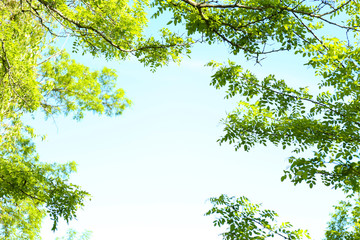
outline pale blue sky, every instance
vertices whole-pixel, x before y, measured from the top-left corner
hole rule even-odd
[[[283,169],[288,165],[286,160],[291,153],[275,147],[256,147],[248,153],[241,151],[235,152],[232,146],[225,145],[221,146],[215,141],[223,134],[220,119],[236,106],[235,100],[224,100],[224,94],[210,86],[211,69],[202,66],[210,60],[224,61],[229,57],[223,45],[209,47],[205,46],[195,47],[191,59],[185,59],[180,67],[174,64],[160,69],[154,74],[134,60],[119,63],[106,61],[85,56],[76,56],[77,60],[82,62],[94,69],[100,69],[104,66],[116,69],[119,76],[118,86],[124,89],[128,97],[133,101],[133,105],[120,116],[115,118],[101,117],[89,114],[80,123],[68,118],[60,117],[46,121],[38,120],[34,123],[39,132],[48,134],[46,141],[39,143],[38,148],[42,161],[64,162],[74,160],[78,163],[78,173],[73,175],[72,181],[91,193],[92,199],[83,210],[79,211],[78,220],[71,222],[70,226],[80,231],[87,229],[93,231],[93,239],[156,240],[219,240],[219,230],[212,226],[212,218],[203,216],[210,206],[205,199],[223,194],[248,197],[255,203],[263,202],[264,207],[277,211],[284,221],[289,221],[297,227],[309,229],[313,239],[320,239],[332,207],[342,195],[330,189],[318,186],[311,189],[304,185],[294,186],[288,182],[280,183]],[[275,54],[263,62],[261,66],[245,61],[240,57],[230,57],[260,76],[273,73],[280,78],[284,78],[295,85],[311,85],[315,83],[312,73],[307,67],[302,66],[302,60],[289,54]],[[53,239],[56,234],[61,236],[68,227],[63,223],[55,235],[50,231],[51,222],[45,221],[42,235],[44,239]]]

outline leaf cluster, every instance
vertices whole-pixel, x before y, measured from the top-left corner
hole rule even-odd
[[[266,209],[262,210],[260,205],[251,203],[246,197],[241,197],[237,198],[233,197],[229,197],[226,195],[222,195],[217,198],[210,198],[210,201],[214,206],[205,214],[206,216],[215,215],[214,226],[222,227],[226,227],[226,231],[222,235],[224,240],[245,240],[256,239],[258,240],[263,239],[278,238],[295,240],[298,239],[310,238],[307,232],[301,229],[293,230],[292,226],[289,222],[285,222],[278,224],[276,219],[278,216],[274,211]]]
[[[119,115],[132,103],[126,98],[124,90],[116,86],[117,76],[114,70],[106,68],[99,71],[93,71],[88,67],[73,60],[63,48],[69,38],[73,43],[73,51],[97,57],[101,56],[108,60],[123,60],[135,55],[141,63],[154,69],[167,64],[171,61],[180,61],[182,53],[189,53],[192,40],[178,36],[165,29],[161,30],[158,38],[145,36],[144,29],[148,23],[146,11],[149,6],[148,0],[131,1],[105,0],[58,0],[1,0],[0,5],[0,203],[2,204],[0,222],[2,229],[0,237],[7,239],[37,239],[42,219],[45,213],[53,220],[52,230],[56,230],[58,223],[61,218],[68,222],[76,217],[77,210],[83,206],[88,193],[76,185],[69,183],[69,175],[76,171],[76,164],[72,162],[64,164],[42,162],[36,151],[35,138],[39,138],[34,129],[23,121],[30,116],[37,117],[39,112],[43,112],[47,118],[59,115],[69,115],[78,120],[82,119],[87,112],[110,116]]]
[[[158,7],[155,18],[166,12],[170,12],[172,17],[168,24],[181,25],[187,35],[198,38],[201,43],[208,44],[226,43],[231,54],[243,54],[247,60],[254,59],[256,64],[273,52],[287,51],[302,57],[306,66],[316,72],[313,79],[315,90],[305,86],[293,88],[286,79],[278,79],[273,73],[262,79],[235,62],[219,63],[211,60],[207,65],[213,68],[211,85],[218,89],[225,89],[226,93],[225,98],[239,98],[238,106],[223,119],[224,133],[219,142],[233,144],[236,150],[243,149],[247,151],[259,144],[266,145],[271,144],[291,149],[293,154],[289,158],[289,166],[280,180],[290,179],[295,185],[304,182],[311,188],[320,180],[324,185],[337,189],[342,189],[348,198],[356,196],[360,190],[360,162],[358,153],[360,144],[360,109],[359,60],[360,2],[351,0],[317,1],[289,0],[258,0],[254,1],[238,0],[201,1],[193,0],[155,0],[154,6]],[[225,205],[213,208],[208,214],[218,213],[220,217],[214,222],[218,227],[228,223],[229,231],[223,234],[225,239],[262,239],[266,236],[264,232],[258,231],[255,221],[262,225],[262,218],[253,213],[260,213],[255,205],[249,205],[242,197],[238,201],[222,196],[214,201],[215,205]],[[335,212],[326,235],[326,239],[357,239],[358,216],[355,210],[351,210],[352,206],[341,203]],[[343,226],[349,226],[354,230],[348,234]],[[350,217],[349,211],[354,213],[354,218]]]

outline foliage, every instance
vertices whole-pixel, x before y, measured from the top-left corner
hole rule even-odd
[[[65,236],[61,238],[56,238],[56,240],[89,240],[91,237],[91,231],[87,231],[83,232],[80,236],[74,229],[69,229],[67,232],[66,236]]]
[[[325,234],[327,240],[355,240],[360,239],[360,202],[358,198],[357,200],[353,201],[341,201],[338,206],[335,206],[335,212],[331,214],[332,219],[328,224],[327,230]]]
[[[277,224],[276,217],[278,216],[273,210],[261,210],[261,206],[258,204],[253,204],[245,197],[233,198],[235,197],[229,197],[225,195],[222,195],[217,198],[210,198],[210,202],[213,204],[213,208],[206,213],[207,216],[214,214],[216,218],[213,225],[219,227],[226,226],[227,231],[221,234],[224,240],[243,240],[260,239],[277,238],[297,240],[296,239],[310,238],[307,232],[301,229],[295,230],[291,230],[292,226],[289,222],[285,222]]]
[[[184,32],[189,36],[198,37],[203,44],[216,44],[221,42],[226,44],[231,54],[236,55],[241,54],[248,60],[252,60],[260,64],[262,59],[273,53],[289,52],[303,58],[306,66],[315,72],[313,79],[315,89],[307,86],[292,87],[287,80],[279,79],[273,74],[261,79],[238,63],[230,60],[226,63],[219,63],[214,60],[206,64],[214,69],[211,84],[218,89],[226,89],[226,98],[240,97],[239,105],[223,120],[225,133],[218,142],[233,144],[236,150],[243,149],[247,151],[259,144],[272,144],[292,149],[293,154],[289,159],[289,168],[285,170],[281,181],[288,179],[296,185],[303,182],[312,187],[320,180],[324,185],[343,190],[348,197],[354,197],[360,190],[360,163],[359,159],[360,133],[360,60],[359,56],[360,2],[353,0],[314,1],[296,0],[222,0],[216,1],[172,0],[155,0],[153,6],[159,9],[154,15],[155,19],[165,12],[171,12],[170,24],[184,26]],[[335,218],[328,228],[342,232],[340,219]],[[336,216],[346,216],[345,212],[350,210],[341,202],[341,211],[337,209]],[[333,235],[328,232],[327,237],[332,240]],[[240,224],[247,224],[246,220],[242,219]]]
[[[314,69],[320,91],[312,90],[305,86],[298,89],[293,88],[284,80],[278,79],[272,74],[262,80],[233,61],[223,64],[213,61],[208,64],[216,71],[212,78],[211,84],[218,88],[227,88],[227,98],[242,96],[244,101],[239,101],[239,107],[224,120],[226,134],[220,139],[220,143],[227,142],[234,144],[236,149],[243,147],[246,152],[257,143],[263,144],[272,143],[286,148],[292,146],[295,155],[309,150],[313,152],[313,157],[307,158],[296,155],[288,159],[292,167],[285,174],[283,180],[287,177],[295,184],[305,182],[312,187],[316,182],[316,175],[320,176],[325,185],[341,188],[350,193],[359,191],[359,166],[358,158],[360,117],[359,112],[359,52],[358,41],[360,4],[355,1],[307,1],[293,0],[223,1],[212,1],[196,2],[191,0],[175,1],[158,1],[154,2],[160,7],[155,17],[165,11],[172,11],[172,24],[184,24],[188,35],[201,35],[202,41],[209,44],[220,42],[227,43],[232,54],[243,53],[248,60],[254,58],[258,63],[262,55],[283,51],[289,51],[304,57],[307,66]],[[330,29],[333,36],[327,35]]]
[[[83,206],[85,199],[89,194],[68,181],[70,174],[76,170],[76,164],[72,162],[66,164],[48,163],[40,161],[34,141],[37,136],[35,130],[23,122],[25,116],[38,116],[41,111],[49,118],[60,114],[73,116],[77,120],[82,119],[87,111],[110,116],[121,114],[130,103],[123,91],[115,86],[117,76],[113,70],[105,68],[100,71],[91,71],[88,67],[74,61],[63,48],[69,37],[73,43],[73,52],[88,53],[95,57],[103,56],[108,60],[120,60],[135,56],[141,62],[153,69],[164,65],[171,61],[179,61],[181,53],[189,53],[188,49],[193,42],[189,39],[184,39],[165,29],[161,29],[158,37],[146,37],[142,31],[147,25],[146,10],[148,1],[86,0],[0,0],[0,182],[1,226],[0,237],[8,239],[37,239],[42,218],[46,212],[53,221],[53,231],[57,228],[58,220],[63,217],[67,222],[76,217],[76,211]]]
[[[242,146],[246,152],[257,143],[265,145],[269,142],[284,148],[292,146],[295,155],[309,150],[313,152],[313,157],[307,158],[294,156],[289,159],[291,166],[285,173],[283,180],[287,177],[294,183],[306,182],[311,188],[316,182],[316,175],[321,176],[323,183],[351,193],[359,191],[359,164],[358,159],[360,115],[358,114],[360,95],[358,79],[359,63],[359,49],[357,45],[360,19],[356,13],[360,10],[360,4],[355,1],[316,1],[312,2],[295,0],[277,1],[240,1],[197,2],[186,0],[177,2],[170,1],[166,2],[158,1],[160,12],[167,10],[173,12],[173,23],[184,22],[188,35],[201,34],[203,41],[212,44],[221,41],[228,43],[230,51],[235,55],[241,52],[249,59],[253,57],[258,62],[261,55],[282,51],[290,51],[304,57],[308,66],[314,69],[320,91],[312,91],[306,86],[296,89],[289,86],[285,80],[279,80],[273,75],[260,79],[234,62],[223,64],[213,61],[207,64],[215,69],[211,84],[218,88],[227,88],[227,98],[241,96],[245,101],[239,101],[239,107],[224,120],[226,134],[220,139],[220,143],[226,142],[234,143],[237,150]],[[323,29],[331,29],[335,36],[323,35]]]
[[[158,10],[152,16],[156,18],[168,11],[172,17],[168,24],[185,27],[182,37],[165,28],[161,29],[158,37],[146,37],[142,30],[147,26],[146,9],[150,6],[147,0],[130,1],[120,0],[0,0],[0,7],[0,162],[0,200],[7,212],[0,218],[4,228],[0,234],[24,235],[31,239],[35,238],[36,234],[25,232],[32,227],[36,233],[44,211],[55,221],[52,229],[56,229],[59,217],[68,221],[76,216],[76,210],[84,204],[84,198],[89,194],[68,182],[70,173],[76,170],[74,163],[62,164],[41,163],[33,141],[37,133],[23,122],[24,115],[43,111],[47,117],[59,114],[71,115],[76,119],[81,119],[87,111],[109,115],[119,115],[130,103],[123,91],[115,87],[116,75],[112,70],[92,71],[87,67],[72,60],[59,44],[69,37],[73,40],[73,51],[118,60],[134,56],[145,65],[154,69],[173,61],[180,61],[180,54],[189,54],[189,46],[195,42],[191,38],[198,38],[198,42],[206,44],[226,43],[233,55],[243,54],[247,60],[252,59],[259,64],[263,56],[277,52],[288,51],[303,57],[307,66],[315,71],[318,89],[309,89],[306,85],[296,89],[273,74],[261,79],[235,62],[219,63],[212,61],[207,65],[215,70],[211,84],[217,88],[227,88],[227,98],[240,97],[239,106],[224,119],[225,134],[218,142],[234,144],[236,150],[243,148],[248,151],[257,144],[273,144],[292,149],[294,154],[289,158],[290,168],[284,171],[282,180],[289,179],[295,184],[305,182],[311,187],[320,179],[325,185],[341,189],[351,197],[360,191],[359,131],[360,127],[359,103],[360,99],[359,70],[360,63],[358,42],[360,2],[353,0],[316,1],[293,0],[230,0],[208,1],[178,0],[154,0],[150,5]],[[39,208],[36,220],[28,219],[26,213]],[[237,208],[252,206],[243,198]],[[12,213],[13,206],[20,206],[24,211]],[[256,220],[262,211],[254,210],[252,217]],[[269,214],[258,220],[272,219],[275,215]],[[259,238],[269,233],[257,232]],[[251,223],[240,221],[239,225]],[[13,231],[14,227],[22,232]]]
[[[2,197],[0,204],[0,212],[1,216],[0,220],[1,226],[0,233],[3,239],[14,240],[23,240],[39,238],[39,234],[41,226],[41,222],[40,220],[44,217],[45,213],[44,209],[40,209],[36,207],[33,203],[31,199],[16,200],[6,197]]]

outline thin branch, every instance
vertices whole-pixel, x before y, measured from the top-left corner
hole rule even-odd
[[[60,50],[55,53],[44,60],[37,64],[35,65],[38,66],[46,62],[55,57],[59,56],[63,51],[66,43],[67,43],[69,36],[70,35],[68,35],[62,46]]]
[[[261,11],[268,9],[278,9],[284,11],[288,11],[293,12],[318,18],[322,16],[321,15],[315,14],[308,12],[303,11],[292,8],[281,6],[272,6],[270,5],[259,7],[252,6],[235,3],[233,4],[218,4],[198,3],[197,2],[190,0],[181,0],[184,2],[196,8],[217,8],[221,9],[234,8],[238,8],[250,10]]]
[[[102,32],[94,27],[83,24],[73,19],[69,18],[63,14],[63,13],[49,5],[48,3],[43,0],[39,0],[40,4],[41,3],[51,11],[55,13],[61,18],[66,21],[72,24],[81,29],[91,30],[97,34],[109,44],[113,47],[123,52],[131,53],[133,52],[151,49],[167,48],[172,47],[181,46],[185,46],[188,44],[172,44],[154,45],[150,45],[138,48],[130,49],[126,49],[121,47],[115,43]]]
[[[348,0],[348,1],[344,3],[338,7],[334,9],[333,10],[319,15],[319,17],[322,17],[333,13],[339,10],[354,0]]]
[[[319,19],[329,24],[334,25],[341,28],[354,30],[355,31],[360,31],[360,29],[348,26],[344,26],[328,20],[323,17],[340,10],[342,8],[351,2],[353,0],[349,0],[343,4],[336,8],[328,12],[321,14],[315,14],[311,12],[301,11],[302,10],[297,10],[295,9],[299,6],[296,6],[292,8],[285,6],[275,6],[270,5],[258,7],[246,5],[238,4],[239,3],[229,4],[211,4],[202,2],[200,3],[190,0],[181,0],[184,2],[196,8],[207,8],[222,9],[237,8],[251,10],[259,11],[263,11],[267,9],[278,9],[281,11],[288,11],[288,12],[300,14]]]

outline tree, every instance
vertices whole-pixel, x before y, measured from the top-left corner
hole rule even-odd
[[[164,12],[171,12],[170,24],[183,26],[187,36],[198,37],[203,44],[214,44],[221,42],[226,43],[231,54],[236,55],[242,54],[247,59],[260,63],[263,57],[276,52],[289,52],[303,57],[306,66],[314,70],[318,89],[311,89],[306,86],[295,88],[289,85],[286,80],[278,79],[274,74],[261,79],[235,62],[219,63],[214,60],[206,64],[215,70],[210,84],[218,89],[226,88],[226,98],[240,97],[239,106],[224,119],[224,134],[218,142],[233,144],[236,150],[243,148],[246,152],[258,144],[272,144],[292,149],[293,155],[289,157],[290,168],[284,171],[284,175],[281,180],[289,179],[294,185],[304,182],[312,188],[319,180],[325,185],[337,189],[342,189],[348,197],[354,197],[360,190],[359,132],[360,134],[360,86],[359,82],[360,60],[359,56],[360,4],[357,0],[316,0],[312,1],[300,0],[227,0],[211,1],[171,0],[167,1],[155,0],[153,6],[159,7],[154,16],[158,17]],[[328,229],[339,229],[335,225],[331,222]],[[328,232],[326,237],[333,240]],[[343,216],[343,211],[335,214]]]
[[[9,197],[3,197],[1,200],[0,210],[1,212],[1,228],[0,233],[3,239],[16,240],[36,239],[39,238],[39,234],[41,227],[41,220],[45,215],[45,211],[42,209],[38,209],[30,198],[21,200],[16,200]]]
[[[76,164],[72,162],[66,164],[48,163],[41,161],[36,151],[34,140],[37,136],[36,131],[24,121],[24,116],[38,116],[38,112],[43,112],[47,118],[61,114],[70,115],[79,121],[88,111],[109,116],[120,115],[131,102],[125,96],[123,90],[116,87],[116,75],[113,70],[105,68],[100,71],[91,71],[88,67],[73,61],[61,46],[69,37],[73,42],[73,52],[90,53],[94,57],[103,56],[107,59],[123,60],[133,55],[141,62],[153,69],[164,65],[171,61],[179,61],[180,54],[188,52],[189,46],[193,43],[191,39],[183,39],[164,28],[160,29],[158,37],[147,37],[142,33],[147,21],[145,9],[149,6],[147,1],[130,1],[100,0],[75,0],[71,1],[59,0],[0,0],[0,7],[0,169],[0,197],[1,213],[0,220],[1,226],[0,237],[8,239],[36,239],[45,213],[53,220],[53,231],[57,228],[58,220],[63,217],[67,222],[76,217],[76,210],[83,206],[85,198],[90,195],[78,186],[69,183],[69,175],[76,170]]]
[[[328,227],[325,234],[327,240],[353,240],[360,239],[360,205],[359,198],[351,201],[341,201],[338,206],[335,206],[335,212],[331,214],[331,221],[328,223]]]
[[[217,218],[213,221],[214,225],[220,227],[225,226],[227,227],[227,231],[221,234],[224,240],[245,240],[258,239],[277,238],[299,240],[305,237],[310,238],[306,230],[296,229],[298,230],[292,230],[292,225],[288,222],[284,222],[278,225],[276,219],[278,215],[274,211],[265,209],[266,210],[261,210],[261,206],[258,204],[253,204],[245,197],[240,197],[236,199],[233,197],[229,197],[225,195],[222,195],[217,198],[210,198],[210,202],[213,204],[213,208],[206,213],[207,216],[214,214]]]
[[[304,57],[307,66],[314,69],[320,90],[311,90],[305,86],[298,89],[293,88],[272,74],[261,80],[232,60],[227,63],[209,62],[208,66],[213,67],[215,72],[210,83],[217,88],[227,88],[227,98],[238,96],[243,98],[239,106],[224,119],[225,134],[218,142],[234,144],[236,150],[243,148],[248,151],[258,143],[266,145],[270,143],[293,149],[294,155],[289,158],[290,168],[284,172],[282,180],[289,179],[295,184],[305,182],[311,187],[320,179],[325,185],[342,189],[350,198],[359,192],[359,175],[360,165],[358,159],[360,117],[359,113],[359,60],[358,35],[360,19],[358,15],[360,4],[355,0],[335,1],[317,0],[312,1],[298,0],[239,0],[207,1],[177,0],[154,0],[150,6],[156,9],[155,19],[167,11],[172,14],[168,24],[183,27],[184,32],[182,37],[162,28],[158,38],[144,36],[143,29],[147,23],[146,10],[149,5],[148,1],[132,1],[132,6],[126,1],[104,0],[73,0],[69,1],[37,0],[1,0],[0,5],[0,67],[1,93],[0,194],[0,200],[11,209],[15,206],[27,206],[24,201],[41,211],[46,211],[54,221],[53,230],[61,217],[68,221],[76,216],[76,210],[83,205],[84,199],[88,194],[77,186],[68,183],[69,174],[75,170],[75,163],[61,165],[40,162],[33,140],[37,133],[23,122],[23,115],[43,111],[47,117],[59,114],[72,115],[76,119],[81,119],[86,111],[109,115],[119,115],[130,103],[123,91],[115,87],[116,76],[114,71],[105,68],[101,72],[91,71],[87,67],[75,62],[60,46],[60,40],[69,37],[73,39],[73,51],[120,60],[133,55],[152,69],[180,59],[181,54],[188,54],[192,36],[200,44],[226,43],[233,55],[243,54],[246,59],[261,63],[262,56],[277,52],[287,51]],[[18,222],[10,221],[3,233],[7,234]],[[303,157],[305,152],[313,153],[313,157]],[[329,29],[333,35],[329,36],[323,31]]]
[[[358,191],[359,185],[357,154],[359,143],[358,135],[360,126],[358,110],[359,86],[357,73],[359,69],[358,46],[359,19],[357,13],[360,7],[356,1],[305,1],[281,0],[237,1],[196,2],[189,0],[182,1],[155,1],[159,8],[155,16],[166,10],[173,13],[172,20],[174,24],[184,24],[188,35],[200,34],[204,43],[213,44],[220,41],[227,43],[232,54],[243,53],[247,59],[255,58],[259,62],[261,55],[282,51],[290,51],[306,58],[307,65],[315,70],[320,93],[312,94],[306,86],[295,90],[283,80],[276,79],[272,74],[262,80],[232,61],[225,64],[212,61],[207,64],[215,69],[211,84],[217,88],[227,87],[227,98],[241,96],[245,101],[240,102],[240,106],[224,119],[225,135],[220,139],[220,143],[228,142],[235,145],[235,149],[243,147],[246,152],[257,143],[265,145],[269,142],[284,148],[293,146],[295,155],[307,151],[312,151],[314,156],[308,159],[294,156],[289,159],[291,164],[290,171],[286,171],[284,175],[296,184],[304,181],[313,187],[317,175],[321,176],[323,183],[338,188],[343,188],[346,192]],[[336,36],[326,36],[321,29],[336,28]]]

